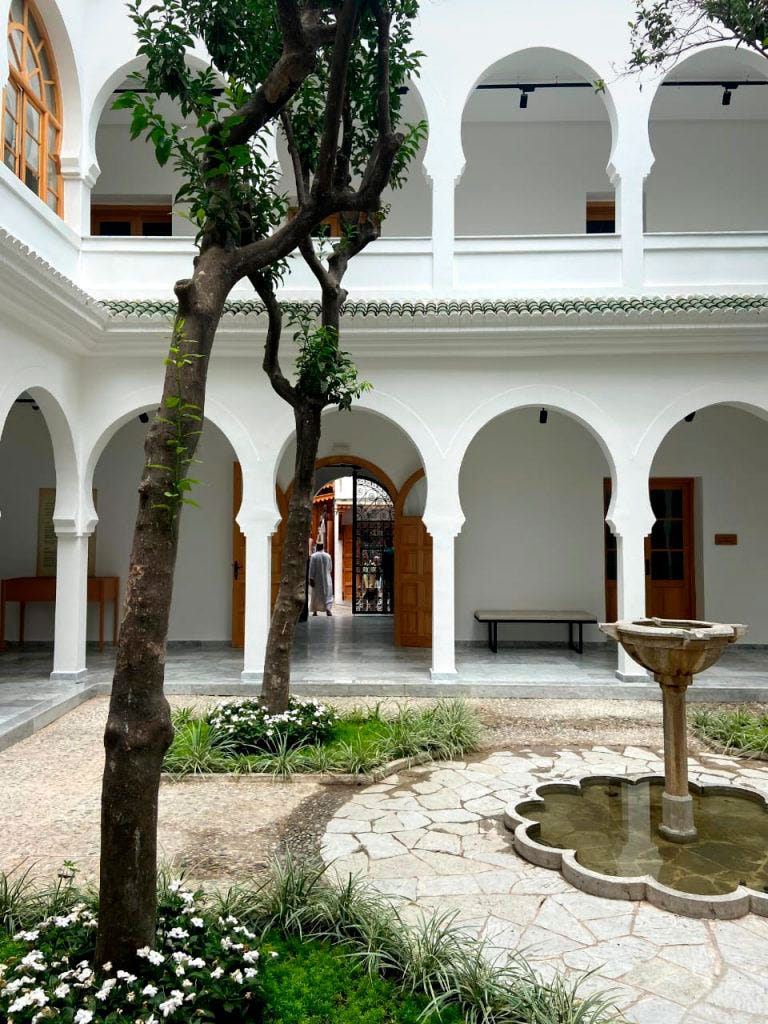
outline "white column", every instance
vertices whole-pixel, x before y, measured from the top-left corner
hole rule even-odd
[[[259,520],[238,521],[246,540],[244,665],[241,677],[242,683],[260,683],[262,679],[267,640],[271,616],[271,540],[275,525],[272,517]]]
[[[644,618],[646,611],[645,538],[646,534],[642,528],[634,528],[616,536],[617,546],[617,612],[619,620]],[[623,681],[634,681],[648,679],[648,673],[624,651],[623,647],[619,644],[616,677]]]
[[[452,525],[433,526],[428,529],[432,537],[432,570],[433,584],[432,607],[432,656],[431,677],[433,681],[454,680],[457,676],[455,660],[455,538],[460,530]]]
[[[640,292],[644,285],[645,274],[644,267],[644,190],[645,174],[635,167],[623,173],[616,175],[613,180],[615,191],[617,230],[621,235],[622,253],[622,284],[624,289],[633,292]]]
[[[432,234],[433,256],[433,292],[440,297],[449,296],[454,288],[455,218],[455,192],[456,178],[453,174],[447,175],[442,173],[432,178]]]
[[[50,675],[51,680],[79,683],[86,679],[87,590],[88,552],[89,533],[57,531],[57,564],[53,670]]]

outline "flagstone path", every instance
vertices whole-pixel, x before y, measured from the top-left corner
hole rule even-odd
[[[664,770],[658,750],[631,746],[617,749],[596,746],[579,752],[564,749],[549,755],[532,751],[497,752],[477,760],[419,767],[356,793],[334,813],[322,841],[322,857],[336,874],[361,873],[382,893],[397,898],[407,919],[455,909],[458,921],[487,942],[491,955],[502,957],[521,950],[544,978],[556,970],[572,973],[594,971],[585,982],[584,992],[609,989],[617,1006],[632,1024],[764,1024],[768,1019],[768,918],[749,915],[735,921],[691,920],[648,905],[594,897],[576,890],[558,874],[523,861],[514,851],[500,817],[507,805],[523,798],[541,781],[575,778],[591,773],[636,774]],[[768,795],[768,764],[703,753],[689,762],[693,781],[716,783],[732,780]]]

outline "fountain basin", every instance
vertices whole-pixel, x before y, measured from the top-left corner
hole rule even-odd
[[[560,871],[573,886],[593,895],[615,899],[646,900],[658,907],[689,917],[732,919],[751,912],[768,917],[768,803],[758,792],[728,785],[690,785],[697,822],[696,840],[683,845],[667,838],[657,829],[663,806],[664,777],[656,775],[631,776],[587,776],[574,783],[543,783],[528,798],[510,806],[504,816],[506,827],[514,833],[514,847],[521,856],[535,864]]]
[[[683,680],[704,671],[716,663],[725,648],[745,635],[748,627],[740,624],[726,624],[692,620],[674,620],[654,618],[600,624],[600,629],[621,644],[632,658],[654,675],[658,682],[670,682],[677,679]]]

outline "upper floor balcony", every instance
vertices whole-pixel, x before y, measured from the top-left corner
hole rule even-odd
[[[731,48],[704,49],[683,61],[663,79],[643,85],[628,77],[608,77],[585,43],[573,42],[578,54],[534,44],[483,66],[481,53],[473,53],[447,77],[449,43],[442,41],[443,78],[427,60],[421,82],[411,84],[406,100],[406,119],[426,119],[430,133],[404,189],[385,198],[390,208],[380,239],[352,262],[345,284],[354,298],[421,299],[638,294],[759,293],[768,292],[768,205],[764,200],[763,169],[768,163],[768,69],[763,60]],[[175,281],[190,274],[194,231],[172,199],[180,183],[171,169],[158,167],[148,144],[129,140],[128,113],[111,109],[115,92],[126,85],[127,64],[105,77],[90,114],[94,161],[87,163],[88,142],[81,138],[79,154],[62,155],[63,218],[30,191],[9,166],[0,165],[0,225],[95,298],[167,298]],[[300,257],[293,257],[284,287],[286,297],[316,297],[316,284]],[[283,188],[290,201],[292,185],[288,161],[278,138],[273,154],[284,170]],[[240,285],[234,295],[252,298],[250,286]],[[602,92],[594,87],[599,78],[608,82]],[[525,29],[536,43],[536,25]]]

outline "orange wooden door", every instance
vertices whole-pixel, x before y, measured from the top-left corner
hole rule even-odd
[[[432,538],[428,533],[420,516],[398,516],[395,527],[395,643],[400,646],[411,647],[431,647],[432,641]]]
[[[242,476],[240,464],[235,462],[233,468],[233,505],[232,580],[232,646],[238,648],[244,647],[245,610],[245,576],[246,540],[239,528],[236,519],[242,500]]]
[[[656,519],[650,537],[646,538],[645,551],[646,593],[646,614],[663,618],[692,619],[696,617],[694,523],[694,480],[690,478],[651,478],[649,485],[650,500]],[[616,541],[606,523],[605,530],[606,613],[608,622],[617,618],[617,562]],[[610,480],[605,482],[605,507],[607,511],[611,493]]]
[[[346,601],[353,601],[353,529],[351,524],[342,524],[341,529],[342,551],[342,593],[341,600]]]

